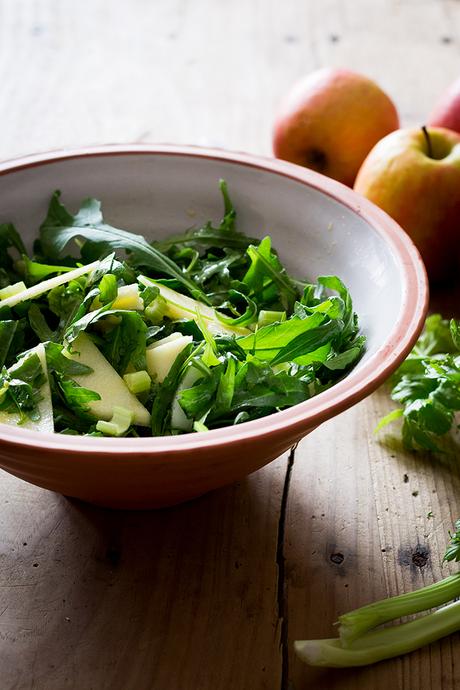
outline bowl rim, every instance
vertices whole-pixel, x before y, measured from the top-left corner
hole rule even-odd
[[[419,252],[410,238],[394,220],[375,205],[343,184],[309,169],[281,160],[243,152],[189,145],[161,144],[108,144],[72,149],[60,149],[7,160],[0,162],[0,177],[23,170],[81,158],[139,155],[159,156],[163,155],[214,160],[256,169],[290,179],[326,194],[368,222],[387,242],[397,262],[403,282],[403,296],[400,312],[392,330],[385,341],[363,366],[352,370],[343,380],[316,396],[285,410],[239,425],[203,432],[174,436],[131,438],[93,438],[29,430],[0,423],[0,442],[33,447],[43,450],[63,450],[69,453],[95,453],[99,455],[162,454],[232,444],[260,437],[276,436],[290,429],[300,437],[323,422],[350,407],[366,397],[385,381],[409,353],[422,329],[428,306],[429,289],[426,271]]]

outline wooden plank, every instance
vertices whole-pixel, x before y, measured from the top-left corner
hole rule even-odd
[[[279,511],[286,467],[286,456],[240,483],[171,510],[132,513],[103,510],[29,486],[3,473],[0,486],[0,649],[2,690],[122,689],[127,690],[225,690],[229,688],[275,690],[280,687],[280,666],[276,560]]]

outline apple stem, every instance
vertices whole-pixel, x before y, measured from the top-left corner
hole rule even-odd
[[[427,145],[428,152],[428,156],[433,159],[433,154],[431,140],[429,134],[425,125],[424,124],[421,128],[425,138]]]

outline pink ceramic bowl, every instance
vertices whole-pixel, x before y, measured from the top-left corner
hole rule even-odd
[[[219,178],[226,179],[238,213],[239,227],[253,236],[271,235],[283,261],[295,276],[314,278],[322,274],[338,274],[349,287],[368,342],[366,355],[346,378],[322,394],[293,408],[239,426],[178,437],[103,439],[39,433],[0,424],[0,467],[31,483],[68,495],[110,507],[143,508],[166,506],[190,499],[239,479],[265,465],[326,420],[348,408],[375,390],[407,355],[421,329],[427,306],[427,282],[421,258],[408,236],[387,215],[349,189],[328,178],[289,163],[242,154],[186,147],[141,145],[108,147],[42,155],[0,164],[0,221],[13,221],[29,243],[35,235],[53,189],[62,189],[64,202],[75,207],[86,195],[101,198],[107,219],[115,225],[142,232],[148,238],[159,238],[222,214],[222,205],[218,187]]]

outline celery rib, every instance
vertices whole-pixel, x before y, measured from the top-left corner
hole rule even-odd
[[[342,646],[342,641],[338,638],[318,640],[306,640],[294,642],[294,649],[299,658],[310,665],[326,667],[350,667],[368,665],[413,651],[423,646],[431,643],[460,629],[460,601],[443,607],[427,615],[406,623],[370,632],[355,641],[346,647]]]
[[[339,633],[343,646],[347,646],[369,630],[392,620],[431,609],[451,601],[460,595],[460,572],[442,580],[422,588],[418,590],[375,602],[371,604],[349,612],[339,617]]]

